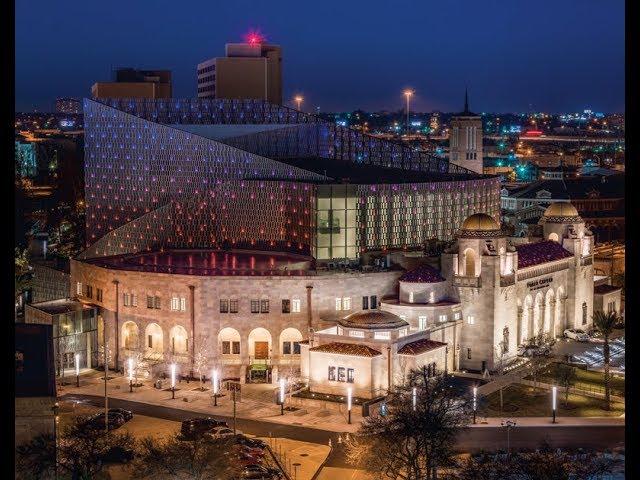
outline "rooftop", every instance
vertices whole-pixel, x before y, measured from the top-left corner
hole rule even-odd
[[[82,310],[90,310],[94,307],[90,306],[78,301],[70,299],[60,299],[56,300],[42,302],[29,304],[29,306],[36,309],[51,315],[56,315],[74,312]]]
[[[338,354],[365,357],[371,358],[380,355],[382,353],[366,345],[335,342],[330,343],[310,348],[309,350],[313,351]]]
[[[382,310],[363,310],[349,315],[338,321],[341,326],[349,328],[379,329],[388,328],[400,328],[408,325],[408,323],[395,314]]]
[[[415,283],[432,283],[443,282],[445,280],[437,269],[427,264],[424,264],[412,270],[405,272],[398,280],[402,282]]]
[[[548,240],[534,243],[529,243],[515,246],[518,256],[518,269],[524,268],[570,257],[574,255],[562,247],[558,242]]]
[[[419,355],[423,353],[443,347],[447,345],[447,343],[445,343],[428,339],[423,339],[412,342],[406,344],[398,350],[398,354],[403,355]]]
[[[621,290],[621,287],[617,287],[612,285],[605,284],[603,285],[598,285],[594,287],[594,294],[601,294],[599,295],[610,293],[612,292]]]

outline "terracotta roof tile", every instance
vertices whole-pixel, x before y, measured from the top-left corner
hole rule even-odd
[[[406,272],[399,278],[399,281],[413,283],[436,283],[445,281],[439,271],[430,265],[425,264]]]
[[[321,352],[364,357],[374,357],[382,354],[381,352],[365,345],[336,342],[330,343],[310,348],[310,351],[314,351]]]
[[[448,345],[445,343],[428,339],[422,339],[412,342],[406,344],[398,350],[398,354],[405,355],[417,355]]]
[[[519,269],[570,257],[574,255],[565,249],[557,242],[548,240],[550,241],[544,241],[519,245],[515,247],[518,254],[518,267]]]

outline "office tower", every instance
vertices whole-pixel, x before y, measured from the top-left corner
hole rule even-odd
[[[482,123],[480,116],[474,113],[469,110],[467,92],[465,92],[465,106],[464,111],[456,114],[452,118],[450,122],[450,163],[457,165],[480,174],[482,174],[483,170],[482,144],[483,140]]]
[[[225,51],[226,56],[206,60],[198,65],[197,71],[198,93],[198,98],[241,99],[260,99],[276,105],[282,104],[282,72],[281,67],[282,59],[280,46],[261,43],[259,39],[253,37],[246,43],[234,43],[226,44]]]
[[[116,98],[132,98],[165,99],[172,97],[171,73],[169,70],[140,70],[129,68],[122,68],[115,71],[113,82],[96,82],[91,89],[92,97],[97,99]]]

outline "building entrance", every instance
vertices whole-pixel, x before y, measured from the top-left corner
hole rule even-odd
[[[255,359],[267,359],[268,357],[268,353],[269,349],[268,346],[268,342],[258,341],[257,340],[254,344],[255,354]]]

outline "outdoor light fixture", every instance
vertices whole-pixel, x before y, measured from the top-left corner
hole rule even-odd
[[[552,423],[556,423],[556,411],[557,391],[557,387],[553,385],[552,390]]]
[[[284,411],[285,393],[285,380],[284,378],[280,378],[279,383],[280,388],[279,393],[279,397],[281,408],[281,415],[284,415]]]
[[[300,111],[301,109],[301,104],[304,99],[301,95],[296,95],[294,99],[297,105],[297,110]]]
[[[348,424],[351,424],[351,419],[352,399],[352,387],[348,387],[347,392],[347,399],[348,419]]]
[[[80,369],[79,363],[80,359],[80,355],[81,354],[77,353],[75,355],[75,361],[76,379],[76,383],[78,388],[80,385],[79,379]]]
[[[412,394],[412,402],[414,412],[416,410],[417,398],[417,388],[415,387],[413,387]]]
[[[473,389],[473,424],[476,424],[477,403],[477,387],[474,386]]]
[[[213,369],[212,374],[212,387],[214,399],[214,406],[217,406],[218,386],[218,373],[217,369]]]
[[[129,357],[131,358],[128,358],[128,373],[130,389],[130,393],[133,392],[133,358]]]
[[[172,399],[175,399],[175,390],[176,370],[176,364],[172,362],[171,367],[171,385],[172,395]]]

